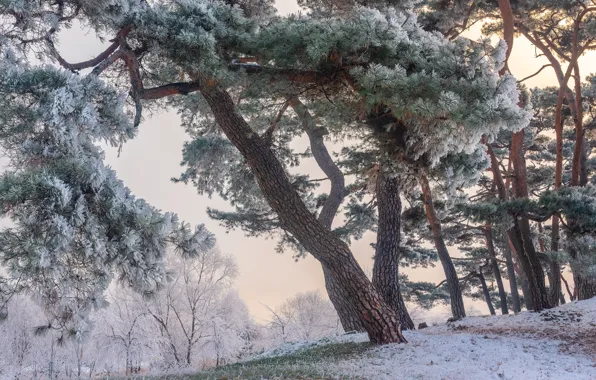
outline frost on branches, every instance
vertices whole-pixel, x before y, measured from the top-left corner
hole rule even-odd
[[[5,43],[1,47],[0,74],[0,121],[2,125],[0,144],[9,165],[0,180],[0,203],[3,216],[11,218],[11,226],[0,231],[1,260],[8,269],[10,279],[7,286],[38,291],[55,318],[52,327],[61,328],[74,321],[73,333],[85,330],[85,317],[89,311],[102,305],[104,301],[103,293],[115,277],[142,293],[149,294],[160,288],[166,280],[163,264],[164,255],[169,246],[190,257],[214,246],[214,237],[200,224],[194,231],[170,213],[162,213],[141,199],[136,199],[103,161],[103,154],[96,144],[102,142],[117,146],[134,137],[136,131],[124,109],[125,94],[115,90],[92,75],[83,77],[47,66],[28,65],[16,51]]]
[[[240,213],[215,216],[257,234],[281,230],[282,244],[310,253],[324,264],[328,282],[335,281],[344,303],[367,327],[375,343],[403,341],[394,316],[403,314],[366,277],[343,240],[329,230],[345,199],[349,200],[347,219],[365,220],[364,227],[346,223],[344,241],[375,227],[375,210],[362,190],[346,187],[342,171],[355,163],[338,166],[323,144],[326,137],[341,143],[351,137],[362,142],[342,156],[367,158],[352,172],[359,185],[368,181],[377,167],[379,175],[407,190],[420,171],[434,170],[449,155],[479,156],[482,135],[490,140],[502,129],[518,130],[526,125],[530,114],[517,106],[518,92],[514,78],[497,74],[503,64],[504,46],[492,47],[487,41],[449,40],[438,33],[423,30],[413,12],[401,9],[411,2],[396,2],[400,9],[374,2],[369,8],[353,4],[340,12],[314,12],[317,2],[303,3],[314,11],[302,16],[276,17],[269,1],[153,1],[116,0],[104,3],[81,1],[7,3],[1,14],[5,18],[3,50],[13,44],[21,63],[7,55],[4,91],[20,100],[3,104],[6,124],[17,128],[5,144],[15,168],[5,177],[6,189],[23,189],[19,194],[6,190],[4,204],[18,226],[5,232],[6,252],[16,252],[9,261],[15,275],[37,273],[40,288],[52,283],[69,284],[69,297],[97,303],[114,270],[140,292],[151,292],[165,280],[161,263],[168,242],[187,254],[209,247],[210,236],[200,227],[195,234],[170,215],[160,213],[132,197],[102,162],[100,152],[92,143],[102,140],[118,146],[133,136],[144,106],[178,108],[194,141],[185,146],[184,162],[190,169],[179,179],[195,183],[201,192],[218,194],[231,201]],[[93,28],[99,35],[110,39],[110,46],[91,61],[71,64],[60,56],[58,31],[75,20]],[[308,135],[312,154],[327,174],[333,172],[335,192],[327,197],[314,193],[317,183],[304,174],[287,174],[303,158],[290,143],[303,132]],[[441,168],[452,184],[466,182],[455,176],[466,175],[479,166],[469,165],[470,171],[452,167]],[[396,247],[400,231],[393,229],[382,246]],[[33,52],[43,64],[59,64],[63,70],[48,68],[31,59]],[[34,84],[23,84],[21,76],[36,75]],[[251,58],[259,63],[239,65],[237,58]],[[57,285],[53,299],[68,299]],[[397,270],[391,270],[389,283],[397,285]],[[67,268],[70,262],[86,264],[80,269]],[[93,70],[86,76],[71,74],[86,69]],[[109,86],[95,77],[109,78]],[[312,214],[320,209],[319,220]]]

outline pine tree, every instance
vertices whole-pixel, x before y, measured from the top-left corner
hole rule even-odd
[[[204,231],[193,235],[186,226],[134,199],[101,162],[101,155],[93,143],[101,138],[119,145],[132,137],[142,118],[142,107],[164,97],[169,100],[158,105],[177,107],[193,121],[194,147],[200,155],[214,147],[231,155],[210,161],[230,164],[208,171],[201,166],[195,179],[205,191],[225,191],[232,201],[253,202],[258,208],[255,217],[274,214],[287,237],[321,262],[328,279],[338,290],[335,306],[341,308],[340,301],[357,318],[375,343],[404,341],[398,328],[405,316],[400,300],[396,274],[399,239],[398,220],[386,224],[391,238],[377,248],[393,269],[370,282],[354,258],[347,244],[314,214],[307,180],[286,174],[297,158],[284,141],[276,147],[276,128],[258,116],[271,100],[295,103],[296,98],[321,113],[332,136],[345,140],[348,130],[365,142],[353,152],[368,156],[367,171],[379,164],[381,177],[392,183],[385,194],[398,206],[397,188],[406,191],[421,170],[433,169],[449,154],[476,152],[482,135],[490,140],[502,129],[518,130],[526,125],[530,114],[519,108],[516,81],[509,75],[498,76],[504,60],[504,45],[494,48],[485,41],[454,40],[423,30],[413,13],[371,3],[369,8],[357,6],[345,13],[328,16],[313,14],[283,18],[273,16],[268,2],[168,1],[150,3],[122,0],[105,3],[74,1],[9,3],[1,12],[9,21],[5,29],[3,99],[20,98],[20,102],[3,101],[4,124],[12,128],[6,142],[14,153],[15,173],[4,179],[5,207],[19,226],[6,233],[3,252],[13,252],[9,257],[21,259],[36,251],[36,259],[20,270],[28,274],[48,267],[69,275],[77,275],[56,261],[60,254],[75,252],[83,259],[84,248],[101,241],[107,253],[91,255],[118,266],[124,278],[146,292],[158,285],[160,276],[148,276],[148,270],[159,269],[166,241],[173,241],[182,251],[192,252],[207,244]],[[99,35],[114,39],[108,49],[91,60],[74,64],[63,60],[56,48],[59,30],[75,19],[93,27]],[[83,214],[94,221],[89,232],[74,215],[69,219],[79,232],[74,240],[54,239],[58,236],[69,236],[69,225],[63,222],[65,205],[73,215],[79,199],[84,199]],[[37,52],[41,61],[58,63],[62,70],[27,65],[28,51]],[[31,67],[24,72],[44,72],[27,83],[14,80],[23,64]],[[21,239],[25,234],[40,238],[35,250],[22,248]],[[131,90],[126,107],[116,88]],[[253,180],[242,182],[227,177],[235,171]],[[47,237],[54,245],[48,253],[40,242]],[[92,69],[86,77],[66,72]],[[41,221],[48,221],[51,230],[41,231]],[[103,270],[100,283],[105,287],[109,278]],[[112,78],[109,85],[99,81],[98,76]],[[124,109],[134,114],[130,124]],[[330,108],[329,99],[339,104]],[[80,197],[91,192],[90,199]]]

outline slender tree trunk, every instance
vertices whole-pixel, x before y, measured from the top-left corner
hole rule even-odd
[[[511,248],[507,242],[505,246],[504,255],[506,260],[507,274],[509,280],[510,288],[510,292],[512,297],[513,309],[514,313],[519,313],[521,310],[521,306],[516,275]],[[508,242],[508,240],[510,239],[506,238]]]
[[[484,274],[483,273],[481,267],[479,270],[478,277],[480,281],[482,290],[488,307],[491,315],[496,315],[495,309],[494,309],[491,298],[490,293],[487,286]]]
[[[556,306],[559,304],[561,291],[561,268],[557,260],[553,257],[549,263],[549,302],[552,306]],[[559,241],[560,237],[558,216],[554,215],[552,219],[551,234],[551,252],[559,252]]]
[[[486,241],[487,248],[489,255],[494,276],[497,283],[500,299],[501,306],[501,310],[502,314],[509,314],[507,300],[507,295],[504,288],[503,281],[501,276],[499,264],[497,260],[494,245],[492,233],[492,229],[490,224],[486,223],[484,229]]]
[[[580,186],[580,173],[582,170],[582,162],[584,137],[583,124],[582,86],[579,66],[576,59],[576,61],[572,63],[574,71],[575,104],[575,111],[574,118],[576,137],[574,148],[574,151],[572,163],[572,167],[571,186]]]
[[[561,279],[563,282],[568,293],[569,297],[572,302],[576,300],[576,293],[575,289],[572,291],[566,279],[561,275]]]
[[[398,277],[400,256],[399,252],[401,220],[401,208],[400,191],[398,179],[389,175],[381,165],[377,176],[376,191],[377,197],[378,219],[377,238],[372,280],[373,284],[387,302],[398,314],[400,322],[404,329],[414,329],[414,324],[406,310],[399,286]]]
[[[431,226],[435,246],[440,260],[443,267],[450,295],[451,310],[454,318],[459,319],[465,317],[465,310],[462,293],[459,284],[459,279],[443,238],[440,221],[436,213],[433,202],[432,195],[428,180],[426,176],[423,174],[419,176],[424,197],[425,208],[428,221]]]
[[[565,86],[561,86],[558,93],[558,97],[555,112],[555,127],[556,149],[555,181],[554,185],[556,191],[562,188],[563,163],[563,121],[562,112],[563,100],[565,96]],[[560,265],[554,258],[549,265],[549,302],[554,306],[558,305],[559,294],[561,291]],[[551,225],[551,252],[559,252],[560,230],[560,223],[558,215],[553,215]]]
[[[265,141],[254,132],[237,110],[233,101],[227,92],[211,85],[205,80],[205,86],[201,89],[201,93],[209,105],[218,124],[228,138],[242,154],[252,171],[267,202],[278,215],[285,228],[321,263],[352,303],[369,336],[371,342],[379,344],[385,343],[406,342],[400,331],[398,315],[384,300],[370,282],[350,251],[349,247],[328,229],[324,227],[308,209],[292,186],[283,167]]]
[[[544,272],[532,241],[529,220],[523,216],[515,217],[514,224],[514,236],[520,247],[516,247],[518,258],[526,275],[534,311],[539,311],[550,307],[548,300],[548,293],[546,289]],[[528,199],[527,178],[527,173],[523,149],[524,137],[524,131],[522,130],[513,134],[511,146],[511,155],[513,171],[513,192],[516,198],[521,199]]]

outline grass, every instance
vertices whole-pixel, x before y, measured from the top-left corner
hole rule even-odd
[[[306,349],[284,356],[258,359],[250,361],[228,365],[190,375],[172,375],[153,377],[142,377],[142,379],[153,380],[209,380],[266,379],[270,380],[293,379],[331,379],[336,377],[327,372],[325,364],[361,355],[372,345],[368,342],[360,343],[348,343],[330,344]]]

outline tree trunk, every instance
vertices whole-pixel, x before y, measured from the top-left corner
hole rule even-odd
[[[549,263],[549,302],[553,307],[559,305],[561,290],[561,269],[559,264],[553,257]],[[551,252],[559,252],[559,238],[560,240],[559,221],[558,216],[554,215],[552,218],[551,235]]]
[[[510,236],[508,238],[510,245],[511,251],[514,257],[513,266],[516,273],[518,277],[524,299],[524,303],[527,310],[533,310],[532,298],[530,294],[528,282],[526,276],[524,272],[520,266],[519,260],[517,255],[517,251],[516,244],[512,240]],[[514,235],[514,230],[513,228],[507,232]]]
[[[336,280],[343,294],[347,295],[369,336],[370,341],[378,344],[400,342],[405,342],[405,338],[400,334],[398,315],[383,299],[370,282],[350,251],[349,247],[328,229],[324,227],[308,209],[294,189],[287,176],[283,167],[264,140],[255,133],[241,115],[237,112],[234,102],[226,91],[211,85],[210,81],[205,81],[201,93],[209,105],[218,124],[227,137],[243,156],[250,167],[267,202],[278,215],[285,228],[325,267],[329,276]]]
[[[486,223],[484,230],[486,241],[487,248],[489,255],[494,276],[497,283],[500,299],[501,307],[501,311],[503,315],[508,314],[507,295],[504,288],[503,281],[501,276],[499,264],[497,260],[494,245],[492,233],[492,229],[490,224]]]
[[[345,179],[342,172],[333,160],[324,143],[324,135],[328,132],[323,128],[317,127],[315,120],[309,112],[305,105],[297,98],[288,99],[289,103],[301,121],[302,126],[309,139],[312,154],[319,167],[328,178],[331,184],[330,193],[321,210],[318,217],[319,222],[326,228],[331,230],[333,221],[339,208],[343,202],[345,197]],[[342,292],[342,288],[323,266],[323,270],[326,288],[330,300],[334,306],[338,315],[343,328],[345,332],[357,331],[358,332],[365,332],[364,327],[358,317],[357,311],[351,309],[351,302],[346,298],[349,296]]]
[[[513,241],[517,243],[516,249],[518,258],[528,281],[528,285],[534,311],[539,311],[550,307],[548,300],[548,293],[546,289],[544,272],[532,241],[529,220],[523,216],[516,216],[514,222],[514,228]],[[527,177],[527,173],[523,149],[524,137],[524,129],[513,134],[511,145],[511,156],[513,171],[513,192],[515,197],[519,199],[528,199]]]
[[[509,240],[506,236],[507,241],[505,245],[504,255],[506,260],[507,274],[509,280],[510,288],[510,292],[512,297],[513,309],[514,313],[519,313],[521,310],[521,304],[520,300],[516,275],[512,252],[509,244]]]
[[[424,203],[428,221],[431,227],[435,246],[445,274],[450,296],[450,300],[451,310],[454,318],[458,320],[465,317],[465,311],[462,293],[459,284],[459,279],[443,238],[441,227],[441,223],[436,213],[433,202],[431,191],[427,177],[421,173],[420,179],[422,190],[424,197]]]
[[[300,119],[303,127],[308,137],[314,159],[331,182],[331,188],[329,196],[323,206],[318,219],[326,228],[331,229],[334,218],[345,197],[345,180],[342,172],[333,160],[326,147],[323,138],[327,133],[325,128],[317,127],[315,120],[301,101],[297,97],[289,100],[292,107]],[[373,275],[373,284],[398,315],[404,329],[413,329],[414,325],[408,313],[399,288],[398,277],[399,251],[397,250],[375,255],[375,266],[388,269]],[[341,289],[331,276],[324,270],[327,291],[333,304],[338,304],[337,311],[345,331],[364,331],[363,325],[356,316],[357,312],[350,310]],[[395,196],[398,207],[398,214],[388,216],[389,223],[378,224],[378,235],[387,235],[387,239],[395,239],[395,246],[399,248],[401,206],[398,186],[396,182],[395,187],[397,191],[390,190],[384,197],[392,200],[386,203],[391,207]],[[382,213],[379,208],[379,220]],[[395,272],[391,273],[391,268],[395,268]],[[383,216],[387,212],[383,210]]]
[[[330,300],[333,304],[343,328],[344,332],[362,332],[366,331],[363,324],[359,318],[357,312],[352,309],[353,305],[342,291],[342,287],[340,287],[334,279],[324,267],[323,268],[326,289]]]
[[[515,234],[512,228],[507,233],[506,237],[507,241],[505,245],[505,253],[511,293],[512,295],[514,312],[518,312],[521,311],[521,303],[520,301],[515,272],[515,265],[513,259],[513,252],[515,249],[515,245],[512,239],[515,239]],[[500,166],[496,156],[490,144],[486,143],[487,148],[487,152],[491,161],[491,170],[493,174],[493,179],[498,191],[498,197],[501,201],[505,201],[509,199],[509,183],[506,184],[501,173]],[[520,281],[522,284],[522,289],[525,301],[529,299],[528,294],[526,291],[527,287],[524,287],[524,282]],[[509,163],[509,169],[513,165],[510,158]]]
[[[488,289],[484,275],[481,268],[479,270],[478,277],[480,281],[482,290],[488,307],[491,315],[496,315],[495,309],[494,309],[491,298],[490,293]]]
[[[414,324],[407,312],[400,290],[398,278],[400,254],[399,256],[401,210],[400,189],[398,179],[385,172],[384,167],[380,164],[376,186],[378,217],[377,239],[373,270],[373,284],[387,302],[398,314],[400,322],[404,329],[414,329]]]
[[[555,260],[551,260],[549,263],[548,277],[549,281],[549,304],[554,307],[559,305],[560,301],[561,289],[561,280],[560,265]]]
[[[564,295],[561,289],[559,296],[559,300],[561,305],[564,305],[566,302]]]
[[[575,287],[575,293],[577,296],[577,300],[586,300],[592,298],[596,296],[596,281],[593,275],[590,275],[585,272],[585,268],[577,263],[572,261],[571,265]],[[574,249],[571,252],[573,257]],[[577,258],[577,253],[575,255]]]

